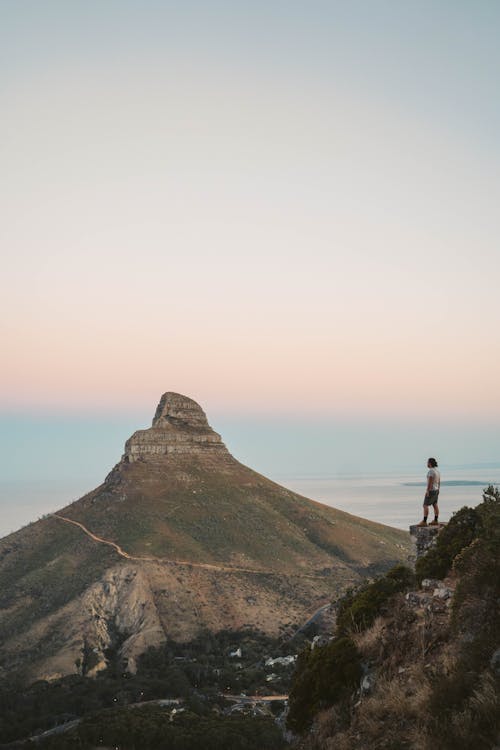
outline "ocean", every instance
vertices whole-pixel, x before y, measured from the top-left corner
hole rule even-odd
[[[423,468],[421,474],[399,471],[361,475],[302,477],[275,477],[276,481],[299,494],[362,517],[399,528],[406,529],[412,524],[421,520],[423,499],[425,491],[427,469]],[[474,506],[482,502],[482,490],[490,484],[500,485],[500,465],[492,468],[468,468],[464,467],[442,470],[442,481],[439,499],[440,520],[447,521],[451,515],[465,505]]]
[[[403,529],[421,519],[426,470],[424,466],[421,473],[404,472],[398,469],[390,472],[349,475],[329,475],[307,476],[279,475],[270,477],[275,481],[300,494],[361,517]],[[94,477],[90,479],[30,481],[0,481],[0,538],[46,514],[57,510],[77,499],[95,487],[102,481]],[[462,467],[442,469],[442,484],[439,502],[441,520],[447,521],[455,511],[465,505],[475,506],[482,501],[482,489],[489,484],[500,485],[500,464],[493,467]]]

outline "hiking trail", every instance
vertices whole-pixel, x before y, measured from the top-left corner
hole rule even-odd
[[[240,572],[258,574],[279,576],[288,575],[292,577],[308,578],[313,579],[322,578],[322,576],[317,576],[305,574],[289,574],[268,570],[247,568],[234,566],[226,566],[207,563],[200,563],[189,561],[182,561],[150,556],[134,556],[125,551],[119,544],[101,537],[95,534],[91,531],[82,523],[56,513],[50,515],[60,520],[78,527],[90,538],[94,541],[111,547],[122,557],[127,560],[194,567],[209,570],[229,572]]]

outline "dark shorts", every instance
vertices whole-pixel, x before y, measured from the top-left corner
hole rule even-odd
[[[438,502],[439,490],[434,490],[429,492],[429,495],[424,497],[424,501],[423,504],[427,506],[433,505],[437,503]]]

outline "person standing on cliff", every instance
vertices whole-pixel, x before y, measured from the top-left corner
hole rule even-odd
[[[438,469],[438,464],[435,458],[430,457],[427,462],[428,471],[427,476],[427,482],[426,491],[423,504],[423,519],[417,526],[426,526],[429,510],[429,506],[432,505],[434,510],[434,520],[428,525],[437,526],[439,523],[439,514],[438,499],[440,487],[440,473]]]

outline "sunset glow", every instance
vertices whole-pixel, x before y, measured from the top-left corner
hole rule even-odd
[[[499,11],[486,2],[459,9],[452,3],[362,5],[364,25],[355,4],[285,4],[168,4],[122,2],[67,4],[55,1],[3,5],[2,45],[9,64],[4,70],[3,175],[2,409],[12,411],[78,412],[148,408],[166,388],[188,393],[209,408],[232,413],[419,416],[432,404],[433,413],[449,419],[499,417],[500,348],[498,344],[499,108],[490,84],[500,61],[493,30]]]

